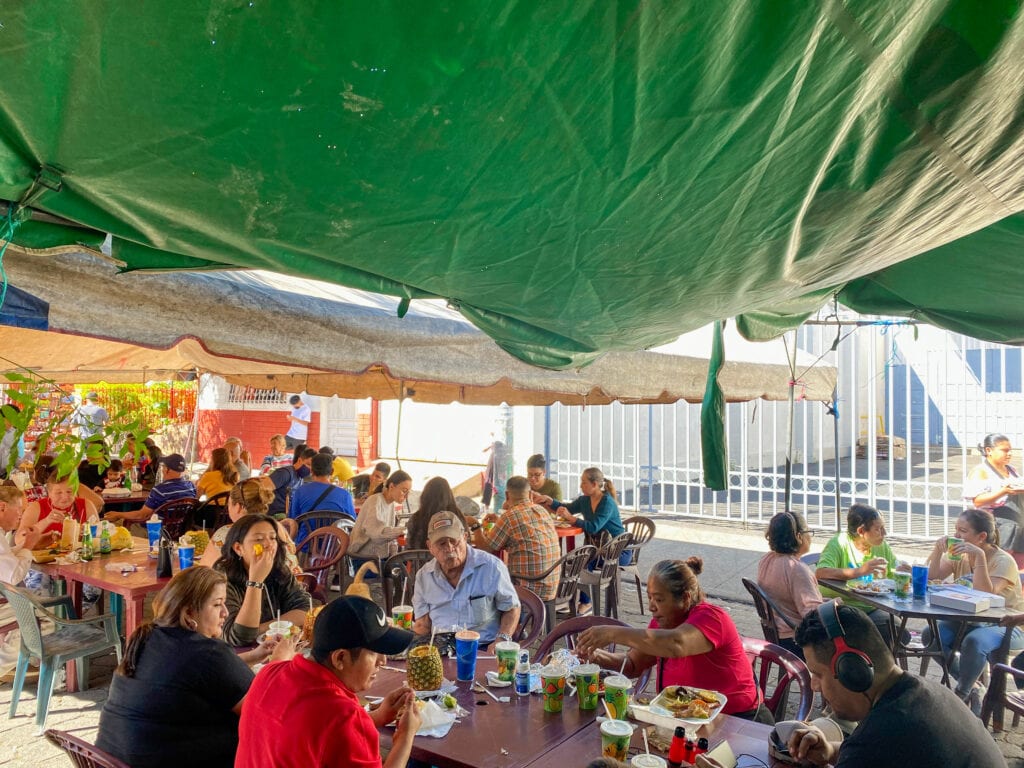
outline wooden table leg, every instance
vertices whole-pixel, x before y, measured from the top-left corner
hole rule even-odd
[[[129,638],[136,628],[142,623],[144,612],[144,606],[145,596],[131,598],[125,598],[125,639]]]
[[[70,579],[66,579],[68,593],[71,598],[75,613],[76,618],[81,618],[82,614],[83,592],[83,583]],[[73,693],[78,691],[77,665],[73,660],[66,663],[66,692]]]

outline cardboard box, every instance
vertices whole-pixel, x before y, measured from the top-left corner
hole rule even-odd
[[[1005,608],[1005,598],[999,595],[979,591],[960,584],[949,584],[947,585],[942,585],[941,590],[945,592],[954,592],[960,594],[971,596],[980,596],[989,600],[989,608]]]
[[[986,593],[976,592],[972,590],[962,591],[944,588],[929,594],[929,600],[931,604],[968,613],[981,613],[991,608],[990,596]]]

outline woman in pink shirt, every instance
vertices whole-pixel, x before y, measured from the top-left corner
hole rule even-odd
[[[798,625],[806,613],[817,608],[824,600],[820,591],[813,570],[799,559],[810,550],[811,533],[802,515],[794,512],[783,512],[771,517],[766,534],[771,551],[762,558],[758,565],[757,583],[773,602],[778,613],[789,619],[793,626]],[[803,659],[803,649],[793,640],[794,630],[782,617],[775,617],[781,645]]]
[[[754,679],[752,668],[735,625],[726,610],[707,602],[697,578],[704,566],[701,557],[691,557],[686,560],[663,560],[653,566],[648,576],[647,589],[652,620],[646,629],[611,626],[590,627],[580,635],[577,645],[578,654],[605,668],[620,670],[625,660],[624,675],[638,678],[645,670],[656,666],[658,691],[670,685],[683,685],[718,691],[729,699],[722,711],[737,717],[772,724],[774,720]],[[626,654],[604,650],[613,643],[631,648]]]

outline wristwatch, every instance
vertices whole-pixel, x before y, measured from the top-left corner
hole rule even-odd
[[[512,640],[512,636],[507,633],[502,632],[497,634],[497,638],[504,641],[509,642]]]

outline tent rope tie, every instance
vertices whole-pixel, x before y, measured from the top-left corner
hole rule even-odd
[[[16,205],[10,204],[8,207],[7,214],[4,220],[2,232],[0,232],[0,237],[3,241],[3,245],[0,248],[0,311],[3,308],[8,290],[8,280],[3,260],[5,254],[15,232],[21,223],[19,219],[15,218]]]
[[[795,398],[796,400],[801,401],[806,399],[806,390],[807,386],[806,382],[801,379],[791,379],[789,382],[789,387],[792,388],[800,387],[801,391]]]

